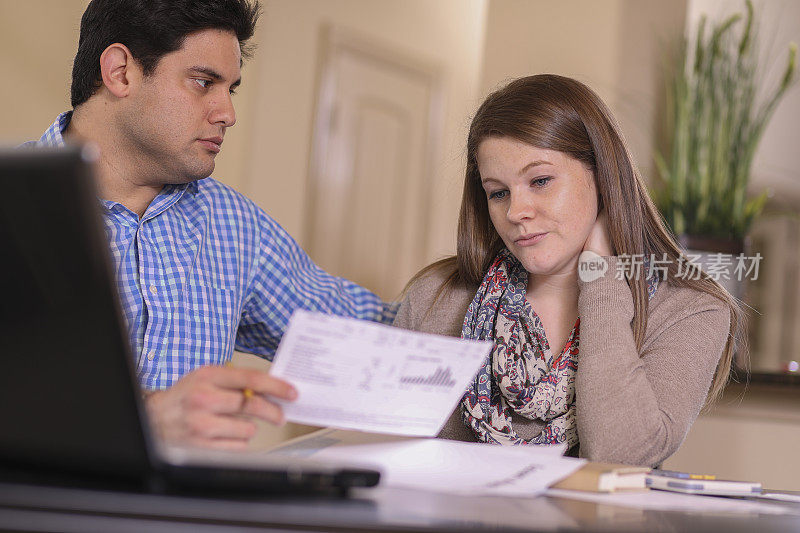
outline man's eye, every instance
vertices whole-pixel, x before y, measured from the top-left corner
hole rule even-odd
[[[233,88],[229,89],[230,96],[231,95],[235,95],[236,93],[236,88]]]
[[[489,194],[489,199],[493,199],[498,200],[503,199],[507,195],[507,191],[503,190],[499,190],[501,191],[497,191],[490,193]]]
[[[202,79],[195,79],[194,81],[203,88],[209,88],[207,87],[211,84],[210,80]]]

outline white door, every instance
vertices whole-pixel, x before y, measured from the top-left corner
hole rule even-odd
[[[325,270],[352,280],[372,290],[387,300],[394,299],[411,276],[423,266],[426,247],[428,216],[435,203],[431,201],[430,194],[441,107],[438,69],[416,59],[390,51],[377,44],[328,30],[326,52],[320,77],[311,166],[306,240],[309,254]]]

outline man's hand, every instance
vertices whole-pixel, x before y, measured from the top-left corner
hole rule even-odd
[[[598,214],[595,222],[584,245],[583,251],[590,251],[602,256],[610,256],[614,255],[613,246],[611,242],[608,226],[608,221],[605,209],[602,209]]]
[[[281,426],[285,421],[280,406],[270,401],[270,397],[293,401],[297,396],[296,390],[288,383],[259,370],[207,366],[191,372],[182,378],[169,389],[152,393],[145,398],[148,413],[159,436],[170,444],[175,444],[239,450],[245,449],[249,441],[256,433],[256,425],[250,417],[255,417]],[[253,395],[244,393],[245,389],[253,391]]]

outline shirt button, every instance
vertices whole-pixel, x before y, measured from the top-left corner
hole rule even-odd
[[[152,351],[147,354],[147,359],[151,361],[154,359],[154,355],[155,355],[153,351]]]
[[[154,285],[150,285],[149,290],[152,293],[150,294],[156,295],[158,291],[156,286]]]

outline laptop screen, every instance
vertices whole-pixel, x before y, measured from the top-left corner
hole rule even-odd
[[[77,149],[63,150],[23,150],[0,152],[0,314],[0,355],[3,367],[0,376],[0,463],[101,473],[121,477],[141,478],[149,472],[146,438],[139,411],[138,387],[134,381],[127,341],[123,334],[109,266],[108,248],[99,217],[99,205],[92,182],[90,166]]]

